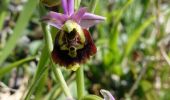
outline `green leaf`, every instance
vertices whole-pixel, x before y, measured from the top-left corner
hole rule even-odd
[[[156,91],[154,91],[153,83],[150,83],[150,82],[146,80],[142,80],[140,83],[140,85],[141,85],[144,92],[145,92],[144,96],[145,94],[146,100],[160,100]]]
[[[142,33],[142,31],[143,33],[145,29],[154,21],[156,17],[154,16],[149,17],[147,20],[145,20],[143,24],[140,24],[142,25],[137,28],[136,27],[136,31],[135,29],[132,34],[129,38],[125,48],[125,56],[128,56],[136,42],[138,41]]]
[[[8,5],[10,0],[2,0],[0,6],[1,6],[0,13],[0,31],[2,29],[5,18],[6,18]]]
[[[28,1],[20,15],[18,20],[14,29],[14,31],[12,35],[7,42],[5,47],[4,47],[0,56],[0,65],[1,65],[11,52],[15,46],[17,42],[17,40],[21,37],[23,32],[27,25],[31,16],[32,15],[35,8],[36,8],[36,3],[37,5],[38,0],[28,0]]]
[[[44,100],[53,100],[60,94],[61,90],[61,87],[60,89],[58,84],[54,86],[53,87],[50,91],[49,91]]]
[[[90,9],[91,7],[91,13],[95,13],[94,12],[99,1],[100,0],[91,0]]]
[[[5,74],[9,72],[14,68],[19,67],[19,65],[20,65],[27,62],[35,59],[35,57],[29,57],[24,59],[23,59],[15,62],[7,66],[1,67],[0,72],[0,77],[4,76]]]
[[[78,10],[81,2],[81,0],[75,0],[75,4],[74,2],[75,8],[74,6],[75,10]]]
[[[124,4],[122,8],[112,12],[111,14],[114,16],[114,22],[115,22],[111,29],[111,36],[109,45],[113,51],[113,54],[112,53],[108,53],[106,56],[106,57],[108,61],[108,62],[112,62],[114,59],[114,62],[118,62],[120,58],[120,53],[118,45],[119,33],[120,33],[119,31],[119,27],[120,21],[128,7],[133,3],[133,0],[127,0],[125,4]],[[107,55],[112,55],[114,54],[114,56],[109,56]]]
[[[104,100],[100,97],[95,95],[88,95],[84,96],[81,100]]]
[[[25,97],[25,99],[29,99],[32,93],[35,91],[36,87],[33,86],[36,84],[37,84],[38,88],[40,86],[41,88],[41,85],[38,85],[42,83],[39,83],[43,81],[45,76],[47,75],[43,74],[43,77],[42,75],[41,77],[42,73],[46,67],[45,67],[49,60],[48,56],[49,56],[47,52],[47,50],[45,46],[42,51],[41,58],[40,56],[40,61],[38,62],[38,66],[35,74],[28,89],[28,91]],[[41,78],[41,79],[38,78],[42,77]],[[40,81],[37,81],[38,80]]]
[[[44,75],[40,80],[35,90],[35,100],[41,100],[44,94],[43,95],[44,90],[47,90],[44,88],[47,82],[48,72],[47,70]]]
[[[40,82],[44,77],[47,73],[48,71],[48,69],[47,71],[48,67],[44,67],[37,78],[38,79],[34,82],[33,86],[32,84],[26,95],[24,99],[25,100],[30,100],[31,93],[32,94],[35,90],[37,86],[38,86]]]

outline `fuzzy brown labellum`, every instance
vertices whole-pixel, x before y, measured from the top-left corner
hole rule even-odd
[[[77,28],[73,28],[71,32],[63,31],[65,30],[60,30],[57,34],[55,38],[54,47],[53,52],[52,50],[52,55],[53,61],[57,64],[61,65],[62,66],[69,67],[67,66],[78,64],[76,63],[81,64],[86,62],[86,60],[90,58],[90,56],[94,55],[97,51],[96,47],[94,43],[88,30],[86,29],[82,29],[82,32],[84,33],[80,34],[76,29]],[[85,38],[85,41],[82,41],[82,38]]]

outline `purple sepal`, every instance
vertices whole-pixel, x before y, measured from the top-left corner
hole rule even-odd
[[[71,19],[77,22],[78,23],[80,23],[81,20],[85,13],[86,13],[87,9],[88,8],[82,7],[84,8],[81,8],[75,13],[71,16]]]
[[[90,13],[85,13],[82,18],[80,22],[80,25],[84,28],[88,28],[93,26],[105,20],[105,17],[100,16]]]
[[[115,99],[109,91],[102,89],[100,91],[104,98],[104,100],[115,100]]]
[[[43,17],[42,20],[43,21],[49,24],[50,25],[51,25],[59,29],[61,29],[61,28],[65,22],[68,18],[69,17],[65,15],[60,13],[52,12],[52,10],[49,14],[48,12],[48,15]]]
[[[71,16],[74,12],[74,0],[67,0],[68,2],[68,15]]]
[[[85,8],[81,8],[76,12],[74,12],[74,0],[62,0],[62,4],[64,12],[64,14],[59,13],[55,12],[51,12],[46,16],[42,18],[42,21],[46,22],[50,25],[51,25],[59,29],[61,29],[65,22],[69,20],[75,21],[78,24],[84,29],[87,29],[105,20],[105,17],[99,16],[91,13],[87,13],[87,9],[84,7]]]
[[[74,0],[62,0],[62,4],[64,12],[64,14],[71,16],[74,12]]]

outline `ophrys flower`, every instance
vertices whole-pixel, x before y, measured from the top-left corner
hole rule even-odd
[[[42,20],[55,27],[59,29],[59,31],[56,36],[54,44],[54,48],[52,52],[52,57],[55,63],[59,64],[60,65],[68,67],[73,66],[80,63],[85,63],[85,62],[90,56],[94,55],[97,51],[96,47],[94,43],[88,30],[88,28],[100,22],[105,20],[105,17],[100,16],[90,13],[88,13],[86,8],[81,8],[77,11],[75,13],[74,8],[74,0],[62,0],[62,3],[64,14],[50,11],[46,16],[45,15],[42,19]]]

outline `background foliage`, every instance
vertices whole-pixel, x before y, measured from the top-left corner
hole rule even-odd
[[[81,66],[85,68],[85,83],[86,93],[100,95],[99,89],[108,89],[113,95],[113,96],[119,100],[169,100],[170,86],[170,35],[170,4],[169,0],[98,0],[95,10],[94,7],[93,0],[82,0],[81,5],[89,8],[89,11],[94,11],[95,14],[101,15],[107,17],[106,21],[89,29],[92,35],[98,50],[97,54],[86,64]],[[51,70],[48,66],[51,66],[48,62],[48,54],[43,53],[41,52],[46,52],[46,48],[44,44],[43,34],[40,25],[40,18],[37,5],[39,0],[1,0],[0,3],[0,69],[0,100],[14,99],[18,100],[23,97],[26,92],[31,88],[33,89],[31,98],[35,100],[53,100],[57,98],[57,100],[64,100],[64,97],[60,87]],[[61,68],[72,92],[74,97],[76,97],[75,74],[74,72]],[[58,11],[62,12],[60,0],[41,0],[48,10]],[[40,80],[35,80],[35,84],[31,87],[32,81],[30,80],[38,78]],[[55,36],[56,31],[53,27],[51,31]]]

